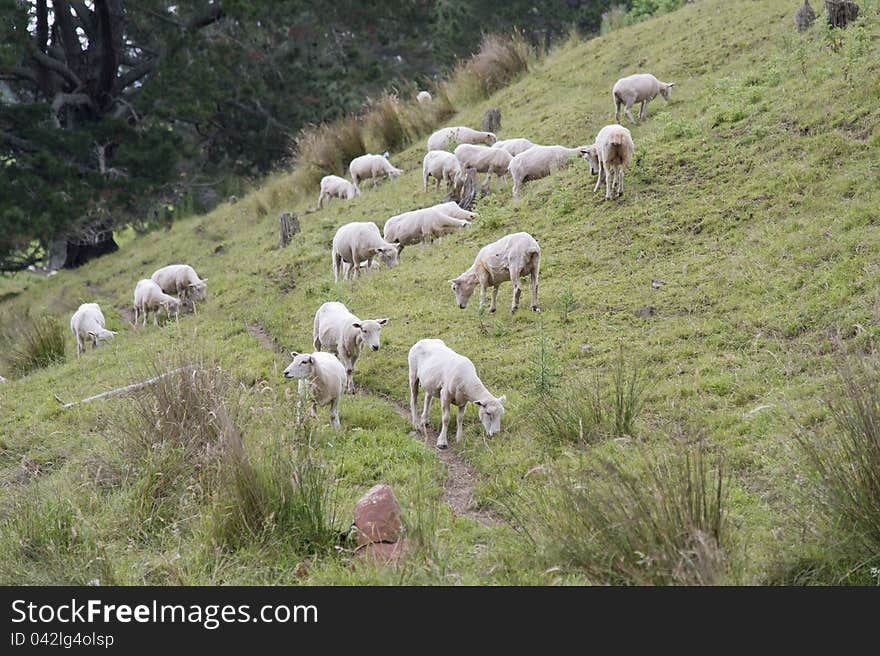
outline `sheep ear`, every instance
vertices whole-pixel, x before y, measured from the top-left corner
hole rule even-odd
[[[474,401],[474,404],[480,407],[484,407],[484,402],[480,401]]]
[[[398,242],[394,242],[396,243],[396,249],[398,254],[402,251],[403,247],[403,245]]]
[[[360,330],[363,324],[356,322],[351,325],[354,327],[354,328]]]
[[[304,361],[305,363],[309,364],[313,363],[314,359],[312,356],[307,356]]]
[[[97,333],[93,331],[88,331],[88,336],[94,339],[95,338],[97,337]]]
[[[377,319],[377,323],[382,326],[386,325],[389,321],[389,318],[383,318],[378,320]]]
[[[291,358],[296,358],[299,354],[298,352],[292,351],[290,353]]]
[[[674,87],[675,85],[675,83],[673,82],[671,82],[669,83],[668,84],[669,87]]]
[[[504,403],[506,400],[506,395],[503,395],[496,400],[500,403]]]

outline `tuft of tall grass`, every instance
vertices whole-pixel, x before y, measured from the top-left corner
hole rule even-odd
[[[9,374],[16,376],[24,376],[36,370],[50,366],[65,359],[64,329],[59,321],[52,316],[44,315],[34,318],[28,312],[4,315],[0,324],[0,358]]]
[[[843,360],[838,366],[840,387],[837,397],[829,400],[828,405],[836,430],[820,437],[802,433],[795,436],[814,472],[822,507],[834,531],[835,542],[842,543],[842,548],[852,551],[854,560],[870,560],[876,565],[880,560],[880,367],[875,360]]]
[[[620,456],[569,472],[556,470],[549,475],[547,484],[537,488],[514,509],[521,532],[548,564],[583,573],[596,584],[651,585],[710,585],[726,582],[731,574],[731,544],[727,516],[726,480],[722,464],[711,462],[704,446],[698,443],[684,447],[677,455],[643,450],[627,463]]]
[[[512,81],[520,74],[528,70],[530,49],[527,41],[519,32],[507,37],[488,35],[484,37],[479,50],[468,60],[459,64],[454,70],[446,84],[446,92],[456,105],[466,104],[486,98],[494,92]]]
[[[396,151],[409,143],[408,135],[401,117],[399,107],[400,103],[396,95],[389,93],[385,93],[377,100],[370,103],[368,111],[364,114],[364,121],[368,135],[379,146],[379,150]]]
[[[241,445],[226,452],[223,464],[223,487],[218,491],[213,520],[213,542],[225,549],[234,550],[250,543],[260,543],[269,540],[285,543],[303,555],[325,553],[340,541],[338,486],[335,469],[317,458],[308,444],[292,442],[278,438],[253,459]]]
[[[627,9],[625,5],[612,5],[608,10],[602,13],[602,17],[600,29],[600,35],[606,35],[612,32],[620,29],[628,24],[627,15]]]
[[[363,125],[361,120],[354,116],[345,116],[319,126],[308,126],[301,131],[294,145],[295,182],[303,188],[310,186],[317,186],[322,176],[330,174],[344,175],[349,162],[356,157],[366,153],[366,149]]]

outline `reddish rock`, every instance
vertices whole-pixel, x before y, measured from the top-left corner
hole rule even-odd
[[[356,504],[354,515],[354,521],[358,545],[383,542],[392,543],[396,542],[401,536],[403,529],[401,508],[390,486],[383,484],[378,484],[369,490]]]
[[[379,564],[388,564],[396,562],[405,555],[407,549],[405,541],[402,540],[394,543],[374,543],[368,544],[358,550],[357,554],[361,557]]]

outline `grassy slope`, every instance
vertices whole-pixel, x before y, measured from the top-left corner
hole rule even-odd
[[[796,421],[819,433],[829,426],[819,402],[833,386],[833,334],[856,348],[873,348],[880,317],[877,268],[880,149],[880,56],[877,2],[862,2],[870,21],[861,53],[851,39],[839,53],[828,51],[820,24],[801,38],[792,31],[792,3],[772,0],[742,3],[708,0],[598,39],[557,50],[520,81],[452,119],[453,124],[477,124],[484,108],[498,105],[504,114],[501,137],[526,136],[540,143],[586,144],[611,117],[610,87],[621,74],[645,69],[677,82],[673,102],[653,101],[646,123],[632,128],[638,155],[622,202],[602,203],[583,161],[550,179],[530,183],[517,206],[507,189],[482,201],[474,228],[430,246],[407,248],[400,266],[349,284],[333,285],[328,246],[336,228],[347,221],[376,220],[435,200],[419,191],[421,145],[393,157],[408,173],[357,200],[303,217],[304,232],[287,250],[276,249],[277,212],[314,203],[296,198],[283,175],[235,205],[174,225],[170,233],[139,237],[122,252],[44,281],[22,277],[5,284],[23,292],[6,305],[31,305],[65,318],[81,301],[101,302],[112,328],[125,331],[110,345],[76,361],[71,341],[69,361],[0,388],[1,471],[7,507],[33,495],[71,497],[85,546],[41,564],[20,556],[0,565],[3,582],[82,582],[94,577],[120,582],[291,582],[297,555],[256,549],[221,558],[203,549],[196,521],[146,542],[131,539],[132,526],[122,519],[133,494],[124,487],[104,493],[83,482],[83,464],[93,452],[113,454],[103,428],[120,399],[62,411],[51,394],[74,400],[140,377],[157,352],[194,349],[209,353],[247,386],[264,385],[275,391],[261,395],[265,417],[249,435],[255,446],[289,426],[293,410],[279,373],[288,360],[261,348],[244,326],[258,321],[287,348],[309,349],[313,311],[325,300],[340,299],[362,317],[391,316],[381,352],[363,357],[355,381],[406,402],[406,351],[419,337],[439,337],[474,360],[490,390],[509,398],[504,432],[490,441],[479,430],[472,409],[461,451],[482,476],[477,498],[488,504],[533,483],[529,468],[591,454],[558,447],[530,429],[529,411],[535,406],[529,363],[540,331],[552,342],[558,366],[572,379],[605,366],[623,345],[631,360],[648,364],[651,383],[638,437],[673,450],[678,430],[704,434],[714,450],[725,455],[733,475],[732,508],[744,581],[761,581],[773,563],[796,552],[814,509],[798,488],[800,468],[790,437]],[[378,480],[390,482],[408,507],[420,496],[438,501],[444,469],[432,453],[408,436],[408,427],[387,404],[374,398],[347,398],[341,408],[344,431],[323,447],[341,462],[344,515],[357,495]],[[506,526],[487,529],[440,508],[436,521],[439,559],[402,577],[332,559],[315,564],[309,581],[322,583],[391,580],[480,583],[551,582]],[[494,317],[456,308],[446,280],[465,270],[480,246],[516,229],[532,232],[542,245],[541,315],[508,313],[510,286],[503,287]],[[132,330],[121,317],[136,281],[164,263],[187,260],[210,281],[211,300],[198,315],[158,330]],[[47,475],[26,483],[19,471],[23,457],[42,463]],[[577,299],[568,324],[561,319],[562,297]],[[654,305],[656,315],[642,319],[635,310]],[[655,291],[651,279],[668,282]]]

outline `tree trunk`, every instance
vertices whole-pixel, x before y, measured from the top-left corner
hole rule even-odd
[[[855,21],[858,17],[860,9],[858,4],[850,0],[825,0],[825,6],[827,19],[830,26],[837,28],[844,28],[851,22]]]

